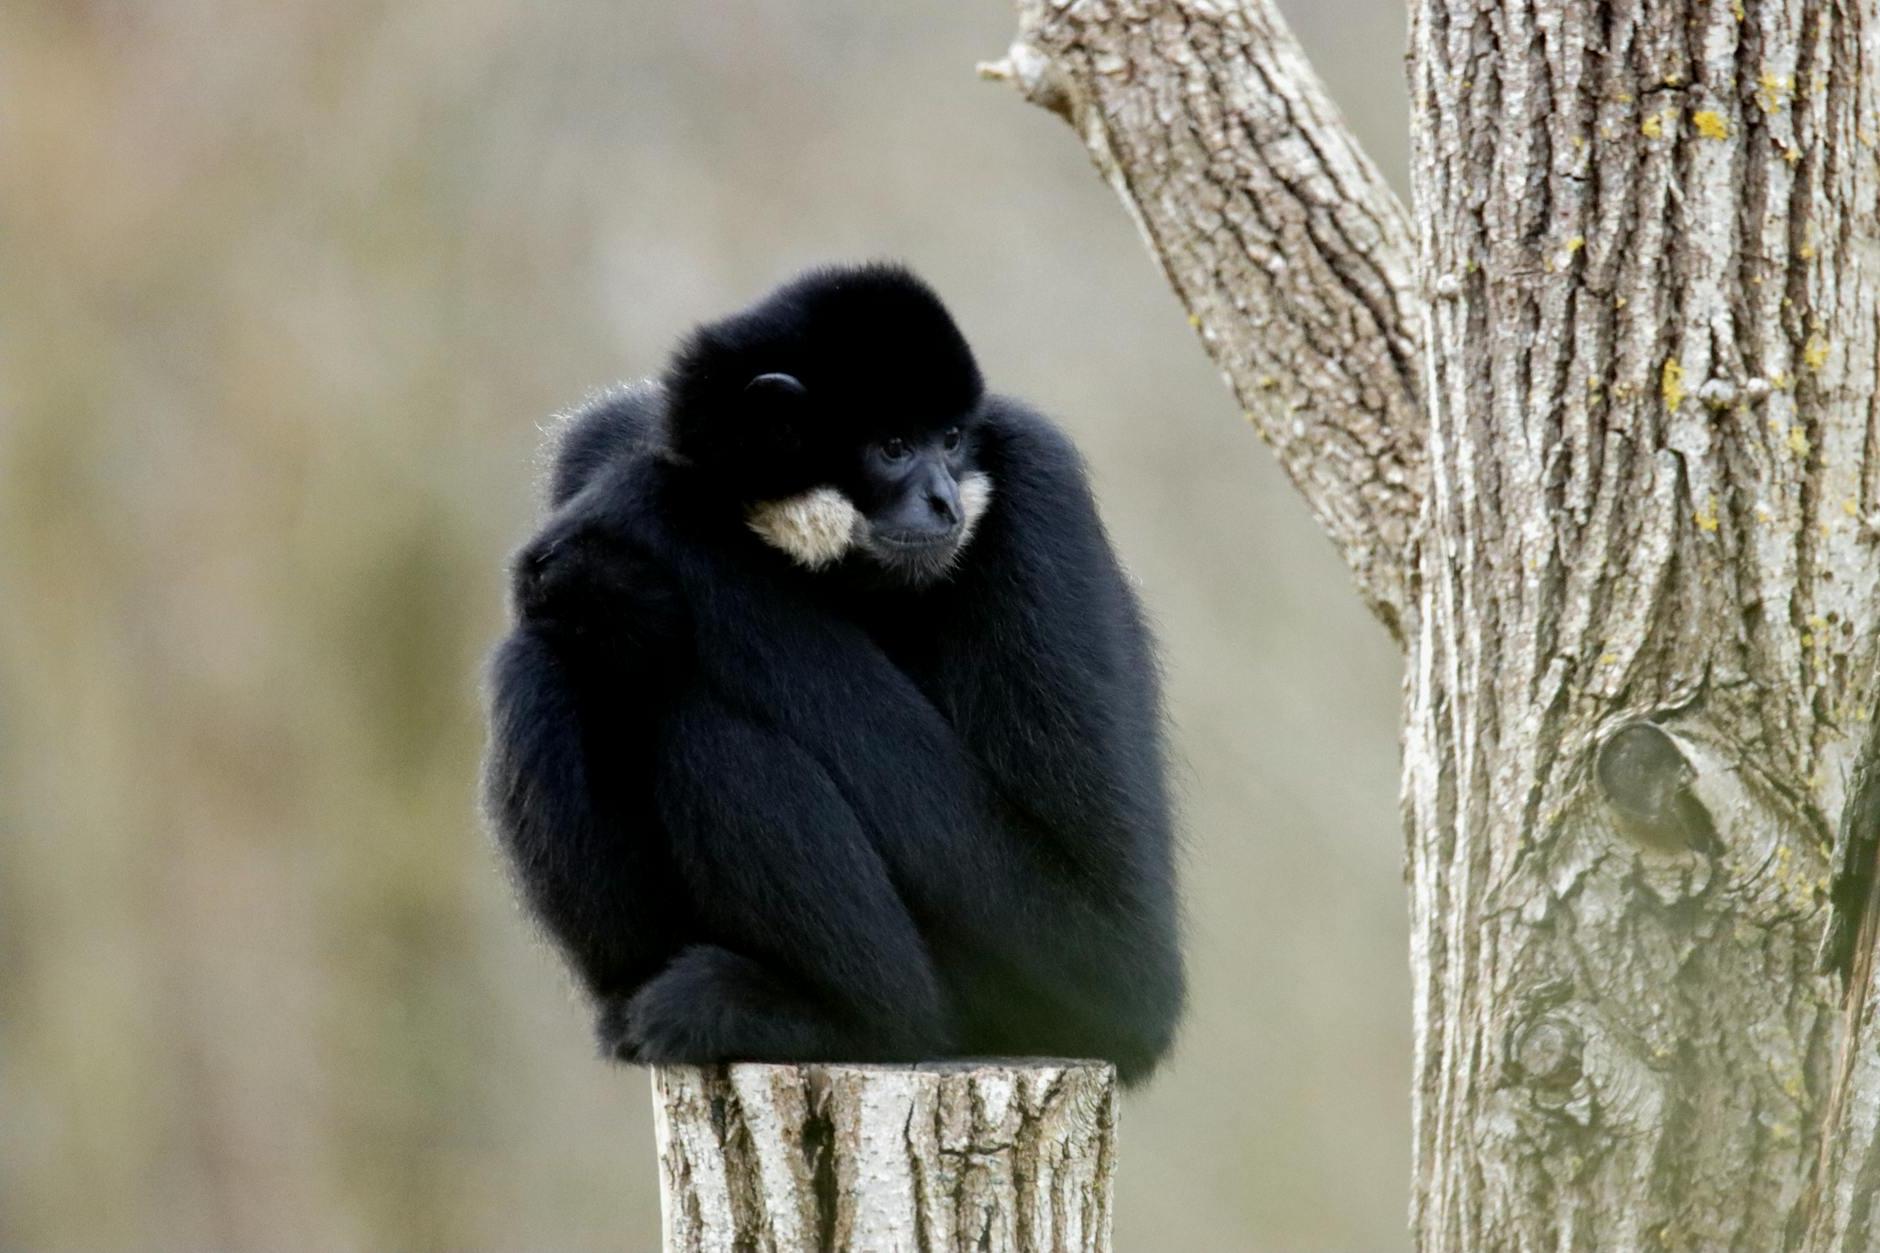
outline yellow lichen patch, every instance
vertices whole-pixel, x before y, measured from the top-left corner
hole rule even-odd
[[[1701,110],[1693,113],[1691,120],[1694,127],[1702,137],[1717,140],[1727,139],[1730,133],[1727,121],[1720,113],[1712,110]]]
[[[1661,391],[1666,408],[1674,413],[1680,406],[1685,394],[1682,384],[1683,372],[1682,366],[1675,357],[1668,357],[1663,366],[1661,378]]]
[[[1746,20],[1746,11],[1742,0],[1733,0],[1732,7],[1732,12],[1735,20],[1740,23]]]
[[[1608,652],[1600,655],[1598,659],[1598,664],[1605,666],[1614,665],[1618,660],[1618,656],[1614,653]]]
[[[1642,134],[1649,138],[1660,138],[1663,134],[1663,121],[1659,114],[1649,114],[1641,121],[1640,128]]]
[[[1784,372],[1777,372],[1770,377],[1771,385],[1778,390],[1787,390],[1791,387],[1793,380],[1791,376]]]
[[[1798,163],[1801,158],[1801,152],[1799,148],[1791,145],[1786,147],[1783,154],[1783,159],[1788,163],[1792,165]]]
[[[1816,254],[1816,247],[1811,243],[1805,243],[1799,247],[1798,252],[1799,257],[1803,260],[1812,260]]]
[[[1810,335],[1804,346],[1803,353],[1804,362],[1810,369],[1819,371],[1827,363],[1830,351],[1828,341],[1818,333]]]
[[[1811,445],[1806,433],[1800,425],[1790,427],[1786,441],[1789,449],[1795,456],[1804,458],[1808,455]]]
[[[1755,508],[1755,517],[1758,522],[1767,523],[1771,521],[1773,516],[1766,505],[1758,504]]]
[[[1858,502],[1854,497],[1850,496],[1843,501],[1843,511],[1850,517],[1858,517]]]
[[[1791,78],[1764,71],[1760,77],[1757,95],[1758,103],[1765,113],[1772,115],[1779,112],[1793,88],[1793,82]]]
[[[1200,324],[1200,317],[1196,314],[1192,313],[1188,315],[1187,321],[1191,328],[1199,328]]]
[[[1625,92],[1619,92],[1615,98],[1616,102],[1622,104],[1628,104],[1632,103],[1634,98],[1631,93]]]
[[[1574,235],[1566,241],[1565,248],[1569,255],[1579,252],[1584,246],[1585,242],[1584,237],[1580,235]]]
[[[1715,495],[1711,494],[1706,500],[1694,513],[1693,520],[1700,529],[1708,533],[1715,533],[1719,527],[1719,520],[1717,512]]]

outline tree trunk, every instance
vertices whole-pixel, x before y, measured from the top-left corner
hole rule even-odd
[[[1139,223],[1211,352],[1406,651],[1404,782],[1416,1037],[1414,1228],[1422,1249],[1880,1249],[1880,1030],[1873,1018],[1880,730],[1880,407],[1880,0],[1412,0],[1415,261],[1406,216],[1359,153],[1267,0],[1021,0],[1019,41],[992,73],[1070,120]]]
[[[914,1067],[815,1064],[661,1068],[653,1078],[666,1253],[816,1253],[820,1250],[940,1253],[1107,1253],[1111,1246],[1111,1190],[1115,1150],[1115,1084],[1113,1068],[1096,1062],[933,1063]]]

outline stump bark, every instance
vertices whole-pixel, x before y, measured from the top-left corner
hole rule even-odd
[[[1107,1253],[1111,1246],[1116,1097],[1114,1069],[1105,1064],[1080,1061],[1030,1060],[934,1063],[908,1067],[828,1064],[664,1067],[653,1072],[653,1092],[661,1178],[663,1246],[667,1253],[792,1253],[821,1250],[1023,1253]]]

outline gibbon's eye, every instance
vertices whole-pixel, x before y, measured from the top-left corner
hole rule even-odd
[[[957,427],[953,427],[946,430],[943,435],[943,444],[946,451],[951,452],[958,450],[962,442],[962,431]]]
[[[893,462],[897,462],[905,458],[910,451],[906,441],[897,437],[892,437],[880,443],[879,450],[884,459]]]

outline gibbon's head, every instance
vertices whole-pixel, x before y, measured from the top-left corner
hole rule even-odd
[[[990,503],[992,483],[974,460],[975,423],[985,391],[971,351],[941,302],[923,282],[896,265],[811,270],[738,314],[700,328],[679,348],[665,378],[667,443],[675,458],[706,473],[735,498],[753,532],[806,568],[820,569],[855,556],[916,583],[935,579],[948,571]]]

